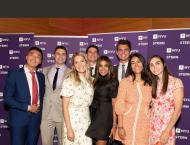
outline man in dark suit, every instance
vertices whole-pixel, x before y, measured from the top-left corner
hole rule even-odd
[[[91,76],[95,76],[95,69],[97,60],[99,56],[99,48],[95,45],[89,45],[86,50],[87,58],[90,68],[90,70]]]
[[[114,67],[114,71],[119,81],[126,76],[126,73],[128,65],[128,60],[131,50],[131,42],[128,40],[119,40],[116,46],[116,53],[119,60],[119,64],[118,65]]]
[[[38,139],[41,120],[42,108],[43,99],[45,88],[45,82],[44,75],[41,73],[36,71],[38,66],[42,63],[42,50],[37,47],[31,47],[28,51],[26,57],[26,63],[23,68],[18,69],[18,68],[12,70],[8,73],[4,90],[4,97],[5,103],[9,108],[9,123],[11,131],[11,145],[36,145]]]

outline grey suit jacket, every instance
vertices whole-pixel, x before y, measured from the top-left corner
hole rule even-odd
[[[63,120],[62,104],[62,100],[60,95],[62,87],[62,83],[53,91],[52,86],[49,79],[48,78],[48,74],[51,69],[53,66],[52,64],[51,66],[45,67],[43,70],[43,71],[45,78],[45,92],[43,104],[42,116],[42,120],[47,119],[52,119],[56,122],[62,122]],[[65,72],[64,70],[63,78],[62,82],[63,82],[63,80],[67,78],[71,70],[70,68],[66,67]]]

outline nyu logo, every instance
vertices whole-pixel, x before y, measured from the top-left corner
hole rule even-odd
[[[138,40],[141,40],[148,39],[148,36],[139,35],[138,38]]]
[[[0,97],[3,97],[3,92],[0,92]]]
[[[48,53],[47,54],[47,58],[55,57],[54,56],[54,54]]]
[[[10,67],[11,66],[5,65],[0,65],[0,69],[9,69]]]
[[[190,70],[190,66],[184,65],[179,65],[178,68],[178,70]]]
[[[115,50],[104,50],[103,53],[106,54],[115,54]]]
[[[46,45],[46,42],[35,41],[35,45],[37,46],[38,45]]]
[[[176,49],[168,48],[167,47],[166,52],[169,53],[175,52],[179,53],[180,51],[180,49]]]
[[[15,54],[19,54],[21,52],[19,51],[13,50],[9,50],[9,53],[10,55]]]
[[[126,39],[126,37],[114,37],[114,41],[118,41],[122,39]]]
[[[8,39],[0,38],[0,42],[6,41],[6,42],[10,40]]]
[[[73,53],[69,54],[69,58],[72,58],[73,54],[71,54]]]
[[[167,35],[163,35],[153,34],[153,39],[159,39],[164,38],[165,40],[166,36]]]
[[[31,39],[29,38],[19,37],[19,42],[28,41]]]
[[[84,46],[89,44],[85,42],[79,42],[79,46]]]
[[[180,37],[181,39],[188,38],[190,37],[190,34],[182,33],[181,32]]]
[[[184,133],[189,134],[189,130],[186,129],[176,128],[176,133]]]
[[[60,45],[64,45],[65,46],[70,44],[67,42],[57,41],[57,45],[60,46]]]

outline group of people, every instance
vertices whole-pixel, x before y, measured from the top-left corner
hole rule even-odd
[[[42,61],[43,57],[42,50],[37,47],[31,47],[26,56],[26,63],[23,68],[10,70],[7,76],[4,92],[5,103],[9,108],[9,117],[8,121],[11,129],[11,145],[36,145],[41,130],[42,145],[53,145],[54,131],[56,130],[59,145],[106,145],[110,137],[113,138],[117,144],[132,145],[175,145],[175,125],[180,115],[183,102],[184,92],[184,87],[182,81],[169,73],[167,66],[164,60],[161,56],[157,55],[152,56],[146,64],[145,58],[139,53],[131,53],[131,42],[128,40],[119,40],[116,47],[116,52],[119,62],[118,66],[113,66],[112,61],[106,56],[99,56],[99,50],[97,46],[91,44],[86,50],[86,54],[82,52],[74,53],[71,62],[71,68],[66,66],[67,50],[64,46],[57,46],[54,51],[55,61],[53,65],[43,68],[43,73],[36,71]]]

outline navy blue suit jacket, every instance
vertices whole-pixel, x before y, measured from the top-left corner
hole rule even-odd
[[[25,71],[24,73],[24,68],[19,68],[21,69],[14,69],[10,71],[9,72],[6,79],[6,82],[4,90],[4,96],[5,104],[9,106],[9,118],[8,120],[10,125],[13,126],[22,126],[27,125],[27,124],[29,121],[31,116],[36,118],[35,120],[37,124],[40,124],[41,120],[42,108],[44,92],[45,92],[45,79],[43,74],[39,72],[36,73],[37,75],[39,86],[40,107],[40,111],[37,113],[31,113],[27,111],[28,109],[28,105],[32,104],[31,103],[31,99],[28,82],[26,76]]]

